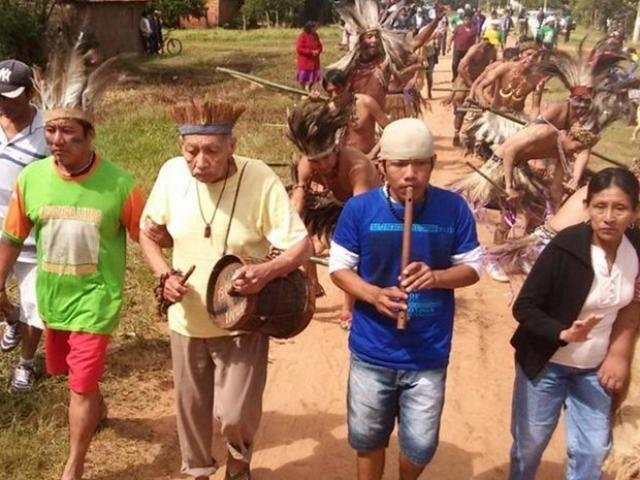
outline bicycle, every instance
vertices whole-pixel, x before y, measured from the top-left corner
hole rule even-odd
[[[183,48],[182,42],[179,39],[171,37],[172,29],[167,29],[165,34],[163,43],[162,48],[162,53],[166,53],[170,55],[178,55],[182,52]]]

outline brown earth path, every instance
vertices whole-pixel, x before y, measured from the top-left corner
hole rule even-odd
[[[342,294],[331,283],[324,269],[320,268],[321,280],[328,294],[319,301],[317,314],[308,328],[293,340],[271,342],[268,384],[264,396],[264,417],[256,441],[253,462],[254,480],[355,479],[355,456],[347,444],[345,393],[348,364],[347,333],[336,324]],[[441,441],[435,457],[422,477],[441,480],[494,480],[506,478],[510,443],[509,424],[513,371],[512,350],[508,343],[515,324],[510,315],[511,292],[508,286],[494,282],[485,276],[477,285],[458,291],[453,351],[448,372],[446,399],[441,428]],[[178,479],[180,463],[175,424],[170,372],[166,370],[151,383],[130,388],[148,388],[150,401],[142,409],[123,400],[110,405],[111,427],[99,435],[91,450],[86,478],[105,480],[128,479]],[[442,187],[466,171],[460,149],[451,147],[452,117],[450,110],[439,103],[446,94],[439,92],[431,103],[432,111],[425,119],[436,136],[438,160],[432,181]],[[562,432],[559,428],[545,454],[538,479],[557,479],[562,477],[564,454]],[[394,435],[390,445],[385,479],[397,479],[397,440]],[[450,58],[445,56],[437,67],[436,86],[448,87]],[[489,240],[490,226],[479,223],[478,230],[482,241]],[[217,441],[214,454],[221,463],[225,460],[224,447]],[[219,470],[211,479],[222,480],[224,468]]]

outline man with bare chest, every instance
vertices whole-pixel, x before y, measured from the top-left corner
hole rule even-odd
[[[539,112],[532,111],[532,122],[540,124],[548,123],[560,130],[569,130],[573,124],[579,122],[583,124],[588,123],[591,112],[592,100],[590,90],[586,87],[573,87],[569,100],[563,100],[551,102],[542,107]],[[570,190],[576,190],[579,186],[582,177],[590,158],[591,148],[587,148],[575,154],[575,159],[572,170],[572,178],[564,185]]]
[[[453,104],[454,114],[454,127],[453,146],[460,146],[460,141],[459,134],[463,124],[465,112],[459,110],[466,98],[473,83],[485,70],[489,65],[496,61],[497,57],[497,49],[484,37],[480,42],[472,46],[465,55],[460,62],[457,71],[458,75],[452,85],[452,92],[447,102]]]
[[[525,231],[529,232],[541,223],[548,214],[548,200],[552,203],[554,212],[559,206],[563,195],[563,179],[568,170],[568,159],[582,151],[592,147],[600,138],[590,130],[575,122],[569,130],[560,130],[553,125],[546,123],[532,123],[515,134],[498,147],[490,159],[480,168],[480,172],[474,172],[458,183],[455,188],[459,191],[473,204],[480,206],[496,201],[501,206],[502,212],[501,221],[494,232],[494,244],[500,245],[505,242],[513,225],[517,211],[521,211],[524,217]],[[528,162],[537,159],[546,159],[547,163],[553,163],[551,180],[547,183],[532,175]],[[499,281],[508,281],[507,277],[497,263],[487,263],[487,270],[491,277]]]
[[[313,240],[316,252],[328,248],[338,218],[345,202],[351,197],[365,192],[380,185],[380,178],[373,163],[359,150],[342,144],[339,137],[347,125],[352,115],[350,105],[339,107],[331,103],[317,102],[306,102],[291,111],[288,118],[288,137],[304,156],[295,164],[294,183],[291,198],[295,209],[301,216]],[[345,326],[350,323],[353,302],[346,296],[340,319]],[[314,284],[317,294],[322,294],[314,265],[309,264],[304,267]]]
[[[377,4],[374,0],[368,0],[354,3],[346,2],[335,7],[347,25],[357,32],[358,41],[353,49],[337,62],[330,66],[344,71],[352,91],[369,95],[384,109],[385,99],[392,76],[403,78],[410,72],[421,67],[410,61],[411,54],[427,42],[434,33],[438,23],[445,13],[443,9],[438,8],[436,18],[429,24],[421,28],[414,37],[407,37],[402,33],[391,31],[383,28]]]
[[[342,136],[342,145],[355,148],[365,154],[372,152],[376,144],[375,131],[376,123],[383,128],[389,123],[389,119],[380,106],[373,97],[365,94],[354,94],[351,89],[343,72],[336,69],[326,71],[323,80],[323,87],[331,99],[333,105],[338,109],[349,105],[353,111]]]
[[[464,133],[469,140],[475,141],[476,145],[483,146],[483,154],[490,157],[489,147],[493,152],[502,143],[518,131],[522,126],[518,123],[505,118],[491,111],[503,112],[523,122],[530,120],[524,111],[526,98],[533,92],[533,109],[539,109],[543,88],[547,77],[533,71],[533,67],[538,57],[537,48],[526,45],[517,60],[504,62],[491,69],[478,84],[474,86],[475,100],[482,109],[492,109],[485,111],[472,121]]]
[[[515,134],[496,149],[493,160],[502,161],[504,169],[504,182],[508,201],[516,200],[519,196],[514,180],[514,168],[530,160],[537,159],[547,159],[547,161],[555,161],[555,165],[550,192],[554,205],[559,205],[562,198],[562,185],[568,166],[567,159],[592,146],[598,141],[598,136],[576,122],[569,130],[561,130],[551,123],[540,123],[534,122]]]
[[[544,85],[545,77],[536,73],[532,68],[538,57],[538,49],[531,47],[525,47],[517,60],[505,62],[490,72],[478,86],[479,95],[478,100],[481,107],[508,112],[522,112],[525,106],[525,102],[529,94],[533,93],[533,107],[539,106]]]

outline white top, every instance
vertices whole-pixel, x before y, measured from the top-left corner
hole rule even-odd
[[[20,173],[28,164],[49,156],[49,149],[44,136],[44,126],[43,113],[37,109],[32,122],[10,140],[8,140],[4,130],[0,127],[0,225],[2,225],[7,212],[9,201]],[[33,231],[25,241],[18,260],[23,262],[36,263],[36,256],[34,235]]]
[[[584,318],[592,314],[603,315],[602,320],[594,327],[586,341],[571,343],[558,349],[549,362],[577,368],[595,368],[599,366],[607,353],[612,326],[616,319],[619,310],[630,303],[634,296],[634,290],[639,265],[637,253],[627,238],[624,236],[618,248],[614,264],[609,273],[604,250],[599,246],[591,245],[591,257],[594,274],[594,279],[589,293],[578,318]]]

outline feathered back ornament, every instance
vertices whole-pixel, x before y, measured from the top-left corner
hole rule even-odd
[[[339,131],[346,126],[351,116],[351,106],[338,108],[327,102],[306,101],[289,112],[287,136],[301,152],[311,158],[323,156],[329,154],[335,147]]]
[[[621,116],[624,106],[616,94],[615,89],[602,87],[610,83],[608,79],[609,74],[624,57],[610,54],[602,50],[602,39],[589,52],[584,48],[586,36],[580,43],[575,56],[558,49],[548,53],[548,57],[537,65],[537,70],[544,75],[557,76],[570,93],[571,100],[589,111],[580,118],[580,122],[591,131],[599,132]]]
[[[598,45],[588,53],[584,46],[586,36],[580,43],[575,56],[557,49],[547,53],[546,59],[540,62],[536,68],[541,74],[558,77],[559,79],[570,92],[572,96],[583,96],[594,97],[595,89],[608,73],[623,57],[608,55],[601,55],[598,50]]]
[[[181,101],[169,107],[168,111],[170,115],[176,122],[182,135],[197,134],[209,135],[218,134],[230,134],[235,124],[238,119],[246,109],[245,105],[217,99],[207,96],[203,97],[192,97],[185,101]]]
[[[568,133],[573,138],[582,144],[586,148],[590,148],[594,146],[600,139],[599,135],[594,131],[594,128],[590,128],[580,124],[581,123],[574,123],[571,127]]]
[[[62,38],[55,47],[44,74],[36,69],[34,77],[34,84],[40,96],[45,122],[61,118],[75,118],[93,124],[96,106],[108,87],[118,80],[119,74],[115,69],[115,64],[119,57],[113,57],[99,65],[99,56],[94,47],[94,43],[86,32],[80,32],[73,42]]]
[[[396,74],[405,67],[412,52],[408,46],[404,34],[386,29],[382,24],[382,19],[376,0],[342,0],[335,7],[347,27],[360,37],[364,34],[372,32],[378,34],[384,54],[384,60],[388,60],[390,67]],[[336,62],[327,68],[336,68],[348,72],[360,53],[360,44],[358,40],[353,49]],[[385,24],[390,24],[399,11],[398,7],[395,12],[389,14],[383,13]]]

